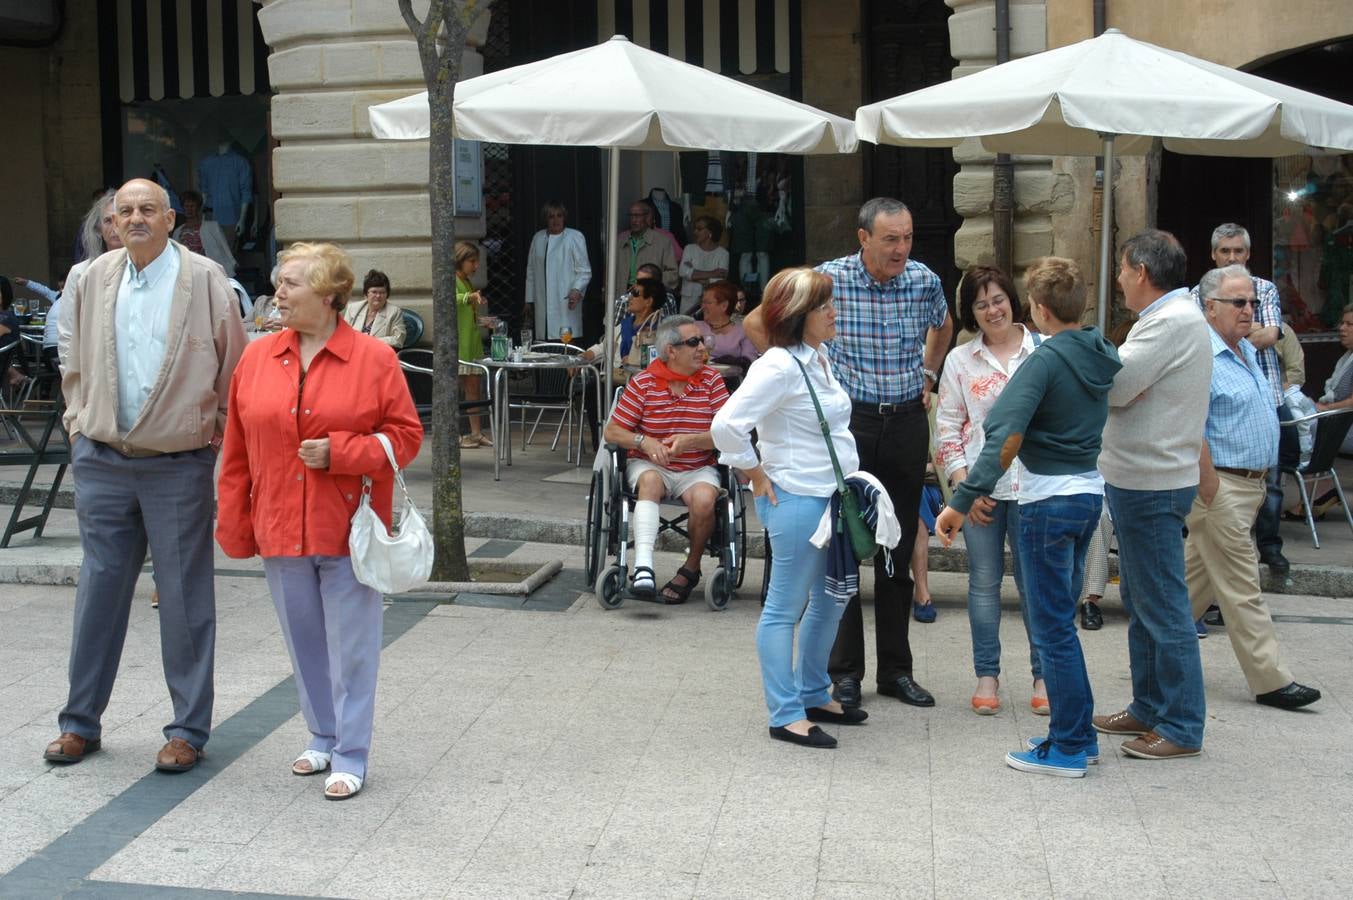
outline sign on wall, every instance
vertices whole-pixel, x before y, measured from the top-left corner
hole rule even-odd
[[[455,216],[477,216],[482,214],[484,210],[482,187],[482,170],[481,147],[478,141],[455,139],[453,153],[453,203]]]

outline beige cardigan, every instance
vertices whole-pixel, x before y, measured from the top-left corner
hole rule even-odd
[[[108,252],[91,262],[74,285],[68,284],[71,331],[62,384],[67,404],[64,420],[68,432],[108,444],[128,456],[143,456],[199,449],[214,443],[223,435],[230,378],[247,342],[237,300],[219,265],[171,240],[168,248],[180,254],[180,267],[170,308],[170,327],[161,369],[136,422],[124,436],[117,427],[118,381],[115,330],[118,289],[128,257],[125,248]]]
[[[401,308],[387,301],[386,305],[376,314],[369,335],[389,345],[396,350],[402,349],[406,338],[406,325]],[[369,301],[362,299],[355,302],[349,302],[344,311],[345,320],[358,332],[362,332]]]

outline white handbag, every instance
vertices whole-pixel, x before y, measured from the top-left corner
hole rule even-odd
[[[396,462],[389,439],[383,433],[375,433],[394,471],[396,484],[403,497],[403,507],[398,519],[397,533],[391,535],[370,504],[371,478],[364,476],[361,500],[351,520],[349,539],[351,562],[356,579],[361,583],[385,594],[404,592],[427,581],[431,573],[434,556],[434,544],[431,534],[409,495],[401,472]]]

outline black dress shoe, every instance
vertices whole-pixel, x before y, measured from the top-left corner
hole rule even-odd
[[[859,708],[862,704],[862,690],[859,680],[852,678],[841,678],[835,683],[832,693],[832,698],[846,708]]]
[[[1322,696],[1319,690],[1293,682],[1284,688],[1258,695],[1255,699],[1258,703],[1288,710],[1298,709],[1319,700]]]
[[[877,688],[879,694],[896,698],[907,704],[919,707],[933,707],[935,703],[933,696],[926,690],[914,681],[911,676],[903,675],[889,682],[880,682]]]
[[[868,713],[862,709],[843,706],[843,711],[839,713],[820,707],[809,708],[805,710],[806,718],[811,722],[827,723],[845,725],[856,725],[863,724],[868,717]]]
[[[1096,602],[1087,600],[1081,605],[1081,630],[1090,631],[1100,630],[1103,625],[1103,621],[1102,612]]]
[[[818,725],[813,725],[806,735],[800,735],[784,727],[769,727],[770,738],[813,748],[828,749],[835,748],[838,743],[836,739],[822,730]]]
[[[1267,548],[1260,551],[1259,556],[1259,561],[1270,568],[1271,572],[1276,575],[1287,575],[1290,571],[1290,563],[1279,549],[1273,548]]]

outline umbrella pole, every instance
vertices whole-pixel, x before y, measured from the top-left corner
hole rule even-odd
[[[1113,184],[1114,142],[1115,134],[1103,134],[1103,182],[1101,212],[1101,229],[1099,255],[1099,275],[1097,287],[1097,324],[1101,333],[1105,333],[1107,328],[1109,304],[1112,293],[1110,289],[1112,228],[1113,214]]]
[[[615,319],[615,299],[618,295],[615,277],[618,248],[617,212],[619,201],[619,148],[612,146],[609,150],[608,181],[606,227],[607,266],[604,281],[606,293],[604,298],[605,322],[603,339],[604,359],[603,363],[605,392],[602,399],[603,407],[598,414],[603,423],[608,416],[613,387],[612,382],[614,352],[613,348]]]

